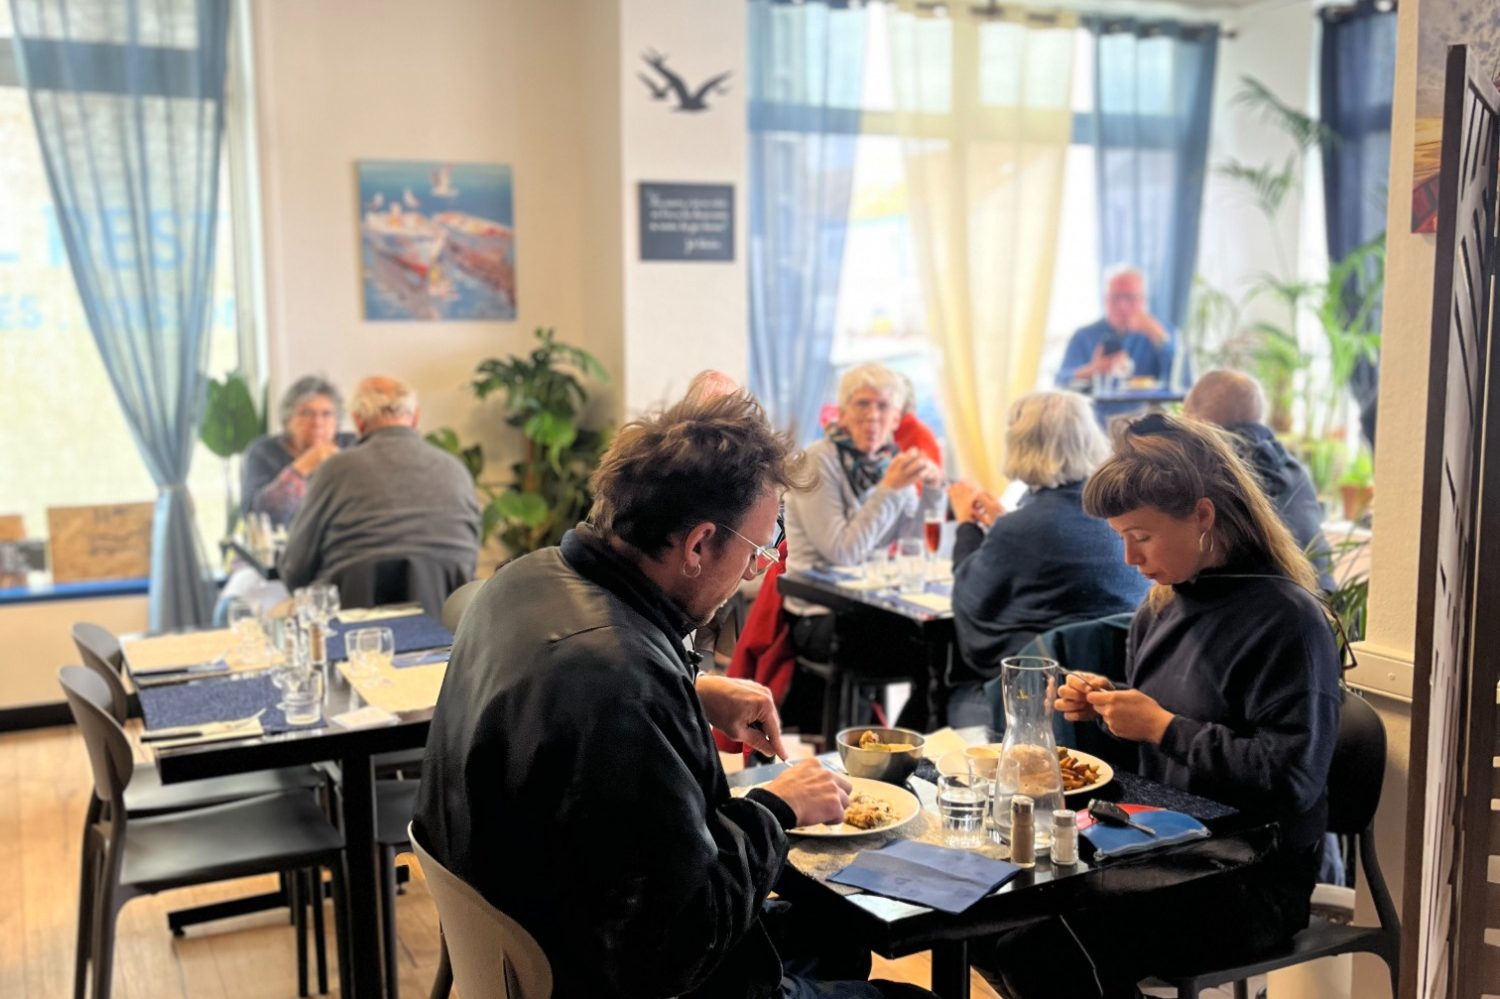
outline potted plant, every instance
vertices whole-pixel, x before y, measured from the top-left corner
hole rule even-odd
[[[1339,480],[1345,518],[1352,522],[1359,522],[1370,508],[1373,498],[1373,462],[1369,449],[1362,446]]]
[[[224,461],[226,512],[225,536],[232,535],[239,518],[239,505],[234,459],[245,451],[252,442],[266,433],[266,408],[263,401],[258,412],[247,379],[243,372],[237,370],[227,374],[222,382],[212,378],[208,379],[206,404],[200,426],[200,441]]]
[[[462,459],[486,499],[483,521],[483,539],[497,533],[514,557],[560,542],[562,535],[588,512],[587,481],[607,443],[607,428],[595,429],[581,425],[588,397],[583,378],[608,381],[608,373],[588,351],[557,341],[553,329],[536,329],[538,344],[529,354],[480,361],[471,388],[481,401],[498,392],[503,396],[505,424],[520,432],[524,449],[521,459],[512,464],[513,481],[499,489],[481,482],[484,459],[481,444],[463,445],[452,428],[441,428],[427,435],[428,441]]]

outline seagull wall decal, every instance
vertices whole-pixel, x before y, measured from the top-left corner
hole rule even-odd
[[[711,94],[728,94],[726,82],[732,74],[728,71],[716,74],[691,91],[680,76],[666,65],[667,56],[649,48],[642,56],[643,61],[660,76],[663,82],[658,84],[641,72],[636,76],[648,87],[654,100],[664,100],[670,94],[676,98],[677,103],[673,110],[683,112],[701,112],[709,109],[706,99]]]

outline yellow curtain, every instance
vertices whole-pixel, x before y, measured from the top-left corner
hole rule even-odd
[[[1015,9],[974,10],[966,1],[939,8],[904,0],[892,14],[890,32],[897,128],[902,140],[914,253],[923,291],[928,330],[935,348],[951,460],[956,457],[960,474],[998,492],[1006,483],[1000,472],[1006,415],[1011,402],[1036,386],[1057,242],[1065,159],[1072,129],[1071,93],[1076,17],[1067,13],[1035,14]]]

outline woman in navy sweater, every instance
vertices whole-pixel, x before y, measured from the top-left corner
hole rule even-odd
[[[1244,875],[1209,878],[1202,889],[1131,900],[1124,911],[1086,911],[1007,934],[981,960],[1010,999],[1056,996],[1135,996],[1137,980],[1175,968],[1239,963],[1304,928],[1327,815],[1326,782],[1338,726],[1340,658],[1332,627],[1317,597],[1314,571],[1244,464],[1218,429],[1192,420],[1154,414],[1135,421],[1120,435],[1114,456],[1089,479],[1082,501],[1088,514],[1105,519],[1124,542],[1125,561],[1155,584],[1131,625],[1127,685],[1116,690],[1105,677],[1072,674],[1056,705],[1074,723],[1098,719],[1114,737],[1138,744],[1142,774],[1280,824],[1277,856]],[[1034,961],[1049,946],[1078,959]]]

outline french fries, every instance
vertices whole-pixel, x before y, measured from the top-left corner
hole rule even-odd
[[[1065,749],[1058,747],[1057,752],[1065,792],[1070,793],[1097,782],[1100,778],[1099,768],[1091,764],[1084,764]]]

